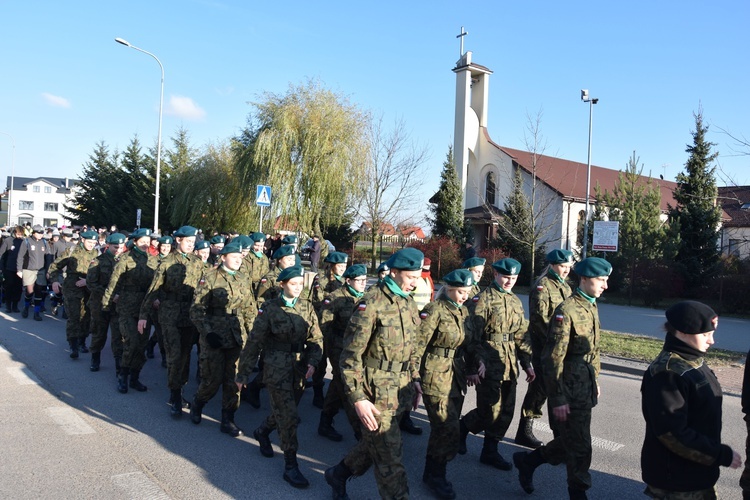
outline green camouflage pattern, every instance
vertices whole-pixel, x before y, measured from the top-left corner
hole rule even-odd
[[[259,285],[262,279],[270,270],[270,263],[268,258],[264,253],[259,257],[255,255],[252,250],[243,258],[242,270],[250,276],[254,293],[256,293]]]
[[[64,276],[62,283],[63,298],[66,312],[68,316],[66,324],[66,337],[68,341],[78,338],[84,338],[88,335],[90,326],[90,316],[88,306],[90,292],[87,287],[76,287],[76,282],[81,279],[85,279],[90,265],[98,256],[98,251],[94,249],[87,251],[80,243],[69,252],[65,252],[51,264],[48,271],[50,282],[57,281]]]
[[[277,280],[281,270],[278,266],[275,266],[262,277],[257,287],[256,296],[256,301],[259,308],[261,307],[264,302],[276,298],[280,296],[281,290],[277,284]]]
[[[716,487],[697,491],[679,492],[671,491],[648,485],[647,486],[643,493],[648,497],[660,500],[714,500],[719,499]]]
[[[106,344],[108,330],[111,326],[112,334],[110,343],[114,357],[122,358],[122,338],[119,327],[119,318],[116,305],[111,306],[108,312],[102,310],[103,304],[102,299],[110,280],[116,264],[118,260],[110,252],[106,251],[90,263],[86,277],[87,287],[90,291],[89,306],[91,313],[91,335],[90,351],[94,353],[101,352]]]

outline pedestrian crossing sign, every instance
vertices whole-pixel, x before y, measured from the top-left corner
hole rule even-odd
[[[257,185],[256,200],[256,205],[264,207],[270,206],[271,202],[271,187],[263,185]]]

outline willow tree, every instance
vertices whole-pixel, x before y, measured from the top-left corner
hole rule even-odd
[[[235,142],[235,152],[238,163],[238,176],[243,182],[245,190],[255,192],[255,184],[263,184],[272,186],[272,211],[296,222],[298,230],[319,233],[321,227],[341,222],[356,193],[361,192],[364,167],[367,157],[366,125],[368,120],[367,114],[336,92],[323,88],[319,82],[311,80],[301,85],[291,85],[285,94],[264,93],[260,102],[254,102],[255,112],[247,128]]]

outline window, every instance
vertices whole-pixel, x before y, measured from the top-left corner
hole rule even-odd
[[[47,218],[43,219],[43,224],[45,227],[49,227],[58,226],[58,219],[54,218]]]
[[[40,186],[36,185],[34,186],[33,187],[33,192],[35,193],[39,193],[40,191]]]
[[[19,200],[19,210],[34,210],[34,202],[32,201],[27,201]]]
[[[33,218],[29,216],[23,216],[23,215],[18,217],[18,224],[20,225],[24,225],[28,223],[31,224],[33,223]]]
[[[485,203],[489,205],[495,205],[496,197],[496,181],[494,172],[489,172],[486,176],[486,182]]]
[[[44,205],[44,211],[48,211],[57,212],[58,210],[58,203],[45,202]]]
[[[48,194],[52,192],[52,190],[51,186],[45,186],[44,191],[44,193]]]
[[[729,239],[728,254],[733,255],[737,257],[741,257],[741,251],[740,249],[744,240],[738,239]]]

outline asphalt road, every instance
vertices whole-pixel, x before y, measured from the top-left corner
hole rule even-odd
[[[274,459],[262,458],[253,437],[230,438],[218,431],[219,395],[208,403],[202,425],[193,425],[186,414],[179,422],[169,418],[165,371],[156,359],[148,361],[140,379],[150,387],[147,393],[117,394],[112,358],[106,350],[100,373],[88,372],[88,354],[73,362],[68,356],[63,321],[47,316],[42,323],[0,313],[0,440],[3,457],[0,461],[0,498],[26,499],[47,498],[63,499],[98,498],[113,499],[330,498],[330,491],[321,473],[342,458],[355,441],[342,415],[335,424],[346,437],[342,443],[333,443],[315,434],[320,412],[311,405],[311,395],[306,393],[300,404],[302,420],[299,431],[301,469],[312,484],[306,491],[295,490],[282,480],[283,460],[277,447]],[[605,371],[600,379],[603,391],[600,405],[594,411],[592,427],[595,444],[592,471],[594,484],[589,498],[642,499],[643,485],[640,481],[639,454],[644,428],[640,413],[639,377]],[[537,491],[530,497],[518,487],[516,472],[501,472],[478,463],[482,440],[477,436],[469,436],[469,454],[457,457],[448,467],[448,475],[462,499],[491,497],[552,499],[567,498],[564,467],[542,466],[535,476]],[[421,479],[427,436],[404,436],[404,455],[413,499],[431,498]],[[724,396],[724,441],[741,451],[745,436],[738,397]],[[243,404],[237,414],[237,422],[249,435],[270,409],[264,392],[260,411]],[[347,483],[352,499],[378,498],[372,472]],[[719,489],[722,498],[739,498],[739,471],[723,469]],[[512,442],[517,417],[499,451],[507,458],[519,448]],[[538,436],[546,441],[551,438],[543,419],[536,423]],[[418,424],[428,429],[423,408],[414,415]],[[192,378],[185,392],[191,398],[197,386]],[[465,410],[474,408],[474,391],[468,395]],[[526,383],[521,381],[518,390],[518,400],[524,396]]]

